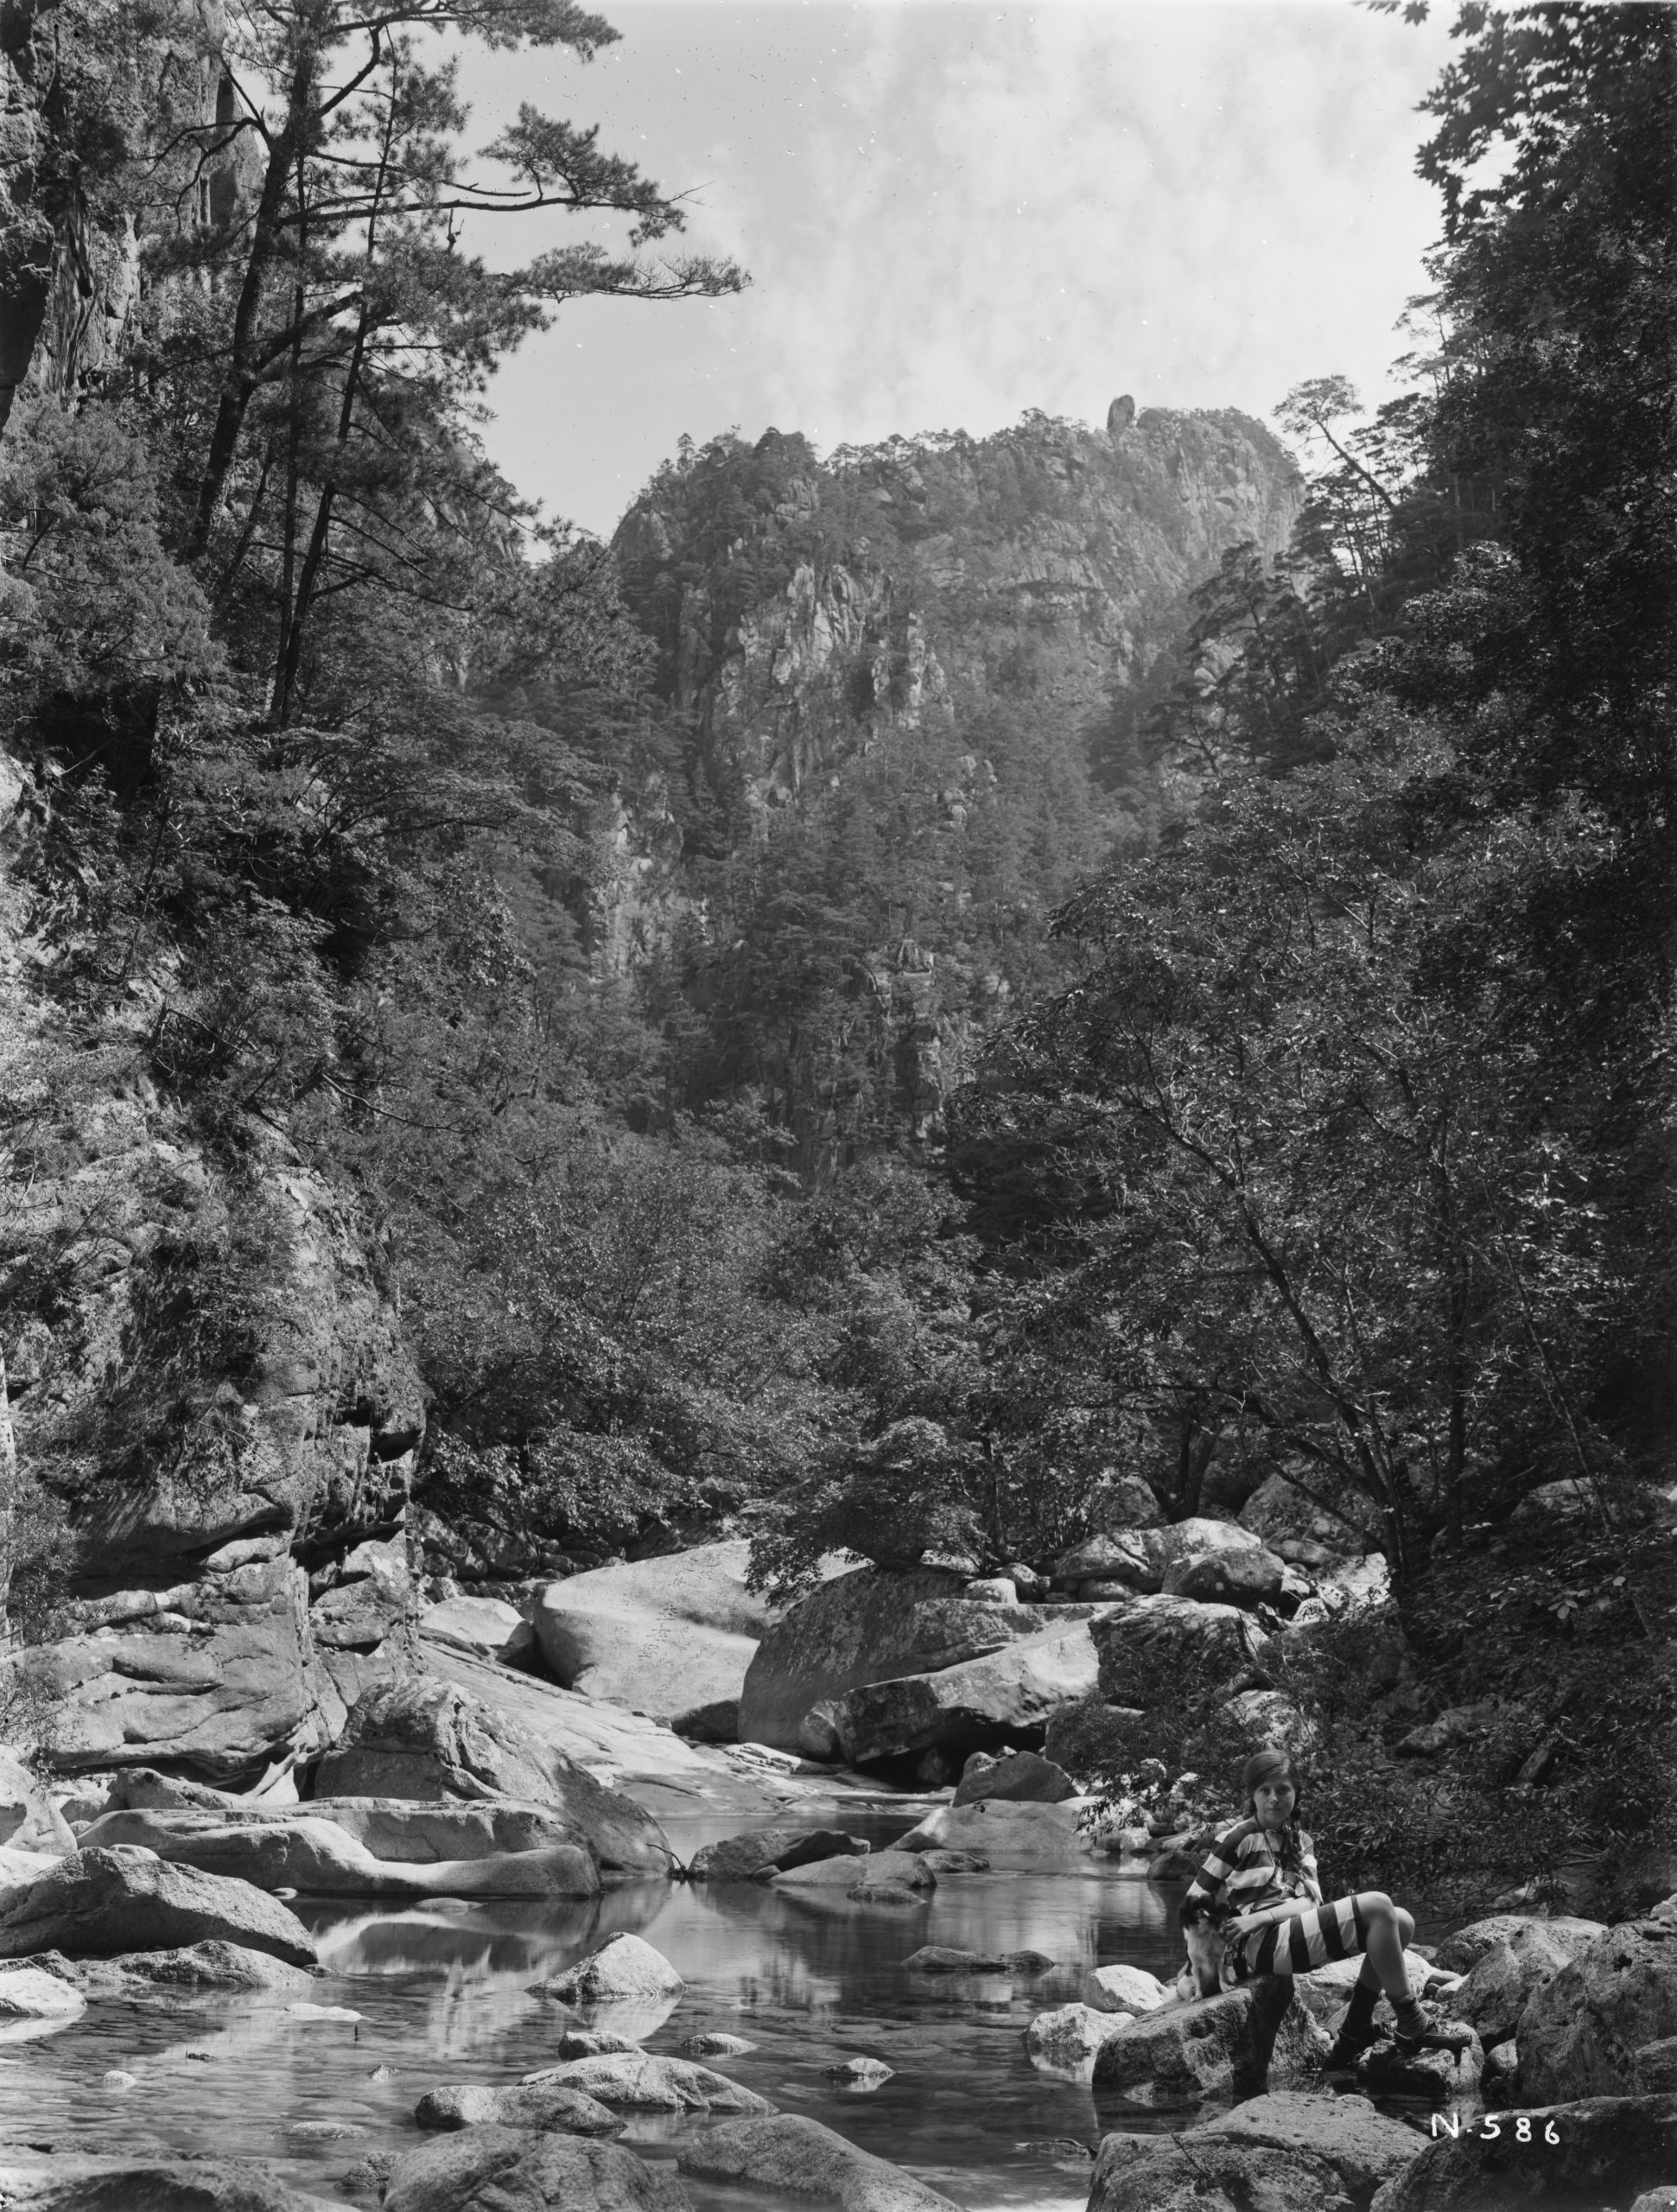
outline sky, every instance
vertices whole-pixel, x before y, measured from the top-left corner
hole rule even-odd
[[[1262,418],[1303,378],[1344,372],[1370,402],[1386,394],[1403,302],[1427,283],[1421,257],[1439,233],[1438,196],[1413,173],[1426,122],[1415,107],[1449,53],[1446,9],[1418,28],[1340,0],[1038,0],[1029,6],[947,0],[593,0],[624,35],[587,66],[565,52],[467,54],[461,79],[480,145],[527,103],[577,124],[599,123],[601,143],[688,200],[687,248],[734,257],[753,276],[747,293],[713,302],[574,302],[492,379],[484,440],[493,460],[546,514],[606,536],[679,437],[801,430],[820,451],[929,429],[992,433],[1032,408],[1098,424],[1124,391],[1141,407],[1237,407]],[[616,244],[609,219],[539,215],[478,226],[467,242],[499,265],[591,235]]]

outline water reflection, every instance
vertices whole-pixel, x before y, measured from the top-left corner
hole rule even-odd
[[[300,1900],[327,1968],[313,1998],[361,2014],[359,2021],[297,2018],[281,2002],[245,1996],[180,2008],[103,2003],[47,2041],[0,2046],[0,2109],[30,2114],[31,2133],[68,2142],[118,2132],[127,2148],[211,2150],[262,2157],[300,2186],[331,2196],[337,2176],[370,2144],[298,2139],[297,2122],[358,2126],[394,2148],[413,2142],[412,2108],[423,2090],[447,2082],[505,2083],[555,2062],[558,2035],[581,2016],[528,1993],[622,1929],[641,1935],[671,1960],[688,1986],[667,2017],[638,2028],[661,2050],[708,2030],[746,2035],[756,2047],[721,2067],[782,2107],[823,2120],[864,2148],[906,2165],[972,2212],[1015,2205],[1056,2212],[1083,2205],[1063,2143],[1094,2143],[1101,2120],[1087,2082],[1044,2076],[1025,2057],[1021,2032],[1035,2012],[1079,1997],[1088,1967],[1121,1961],[1173,1972],[1177,1943],[1166,1894],[1132,1879],[1004,1873],[945,1878],[923,1909],[810,1911],[804,1898],[762,1886],[633,1884],[591,1901],[435,1901],[382,1914]],[[905,1959],[925,1942],[990,1954],[1032,1948],[1057,1962],[1040,1976],[929,1975],[905,1971]],[[652,2113],[632,2116],[626,2139],[664,2160],[692,2120]],[[864,2055],[895,2069],[865,2097],[824,2070]],[[721,2184],[695,2183],[701,2212],[762,2204]],[[101,2086],[101,2075],[118,2066],[139,2080],[125,2098]],[[900,1812],[880,1817],[882,1841],[906,1825]],[[672,1837],[684,1858],[706,1836]]]

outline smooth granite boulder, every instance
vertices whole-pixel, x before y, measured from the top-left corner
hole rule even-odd
[[[510,1666],[523,1666],[537,1658],[538,1648],[533,1626],[518,1610],[500,1599],[461,1593],[428,1607],[419,1618],[419,1632],[466,1653]]]
[[[619,2143],[571,2135],[486,2125],[449,2133],[400,2157],[389,2173],[381,2212],[692,2212],[691,2198],[668,2168],[649,2166]]]
[[[956,1806],[993,1800],[1053,1803],[1079,1796],[1078,1788],[1064,1769],[1036,1752],[1026,1750],[991,1759],[976,1755],[969,1764],[956,1788],[953,1802]]]
[[[778,1612],[766,1598],[746,1588],[750,1542],[741,1537],[635,1562],[621,1562],[555,1582],[543,1593],[533,1624],[546,1667],[562,1686],[662,1719],[739,1697],[759,1642]]]
[[[1527,2101],[1548,2104],[1584,2098],[1616,2096],[1636,2079],[1636,2054],[1644,2047],[1677,2035],[1677,1928],[1661,1920],[1646,1919],[1615,1927],[1587,1946],[1532,1993],[1518,2021],[1521,2094]]]
[[[652,1816],[505,1715],[448,1683],[421,1675],[369,1690],[354,1708],[340,1745],[321,1760],[315,1781],[318,1797],[408,1798],[438,1803],[509,1798],[556,1808],[588,1843],[603,1872],[639,1875],[667,1873],[673,1860],[667,1842]]]
[[[709,2129],[682,2148],[677,2162],[681,2171],[698,2178],[740,2183],[763,2192],[763,2202],[787,2212],[803,2205],[839,2207],[839,2212],[960,2212],[952,2202],[890,2163],[857,2148],[842,2136],[810,2118],[785,2116],[727,2122]],[[404,2212],[404,2208],[387,2208],[385,2212]]]
[[[1202,1602],[1234,1605],[1251,1611],[1261,1605],[1276,1605],[1281,1600],[1288,1580],[1286,1562],[1262,1546],[1248,1549],[1223,1549],[1191,1554],[1173,1563],[1165,1573],[1162,1586],[1166,1594],[1189,1598]]]
[[[632,1932],[620,1932],[607,1938],[594,1953],[541,1985],[544,1995],[574,2005],[646,2002],[677,1998],[686,1985],[664,1955]]]
[[[521,2083],[507,2086],[473,2085],[445,2086],[428,2092],[415,2107],[414,2120],[420,2129],[447,2132],[482,2125],[497,2125],[581,2135],[610,2137],[621,2134],[626,2123],[604,2104],[581,2089],[553,2083]]]
[[[869,1848],[867,1843],[840,1830],[778,1827],[757,1830],[701,1847],[688,1867],[688,1878],[694,1882],[748,1881],[776,1872],[832,1858],[866,1856]]]
[[[140,1948],[171,1949],[211,1938],[265,1951],[296,1965],[311,1964],[316,1956],[314,1942],[300,1921],[276,1900],[246,1883],[164,1862],[149,1851],[130,1847],[82,1852],[26,1887],[0,1891],[0,1957],[15,1958],[54,1949],[72,1957],[112,1956]]]
[[[770,2101],[704,2065],[688,2060],[637,2050],[626,2053],[605,2053],[563,2063],[524,2076],[521,2086],[578,2090],[607,2107],[699,2113],[772,2113],[776,2108]]]
[[[124,1812],[106,1815],[89,1828],[83,1839],[85,1848],[130,1844],[143,1846],[168,1861],[243,1879],[267,1891],[292,1890],[302,1894],[418,1898],[439,1895],[472,1897],[589,1897],[600,1892],[600,1877],[588,1848],[578,1843],[455,1860],[387,1861],[378,1859],[343,1827],[304,1807],[286,1819],[270,1819],[241,1826],[225,1825],[214,1815],[194,1813]]]
[[[1129,2014],[1100,2011],[1081,2003],[1073,2003],[1036,2016],[1024,2032],[1026,2052],[1034,2063],[1059,2071],[1079,2071],[1091,2066],[1101,2045],[1130,2023]]]
[[[1445,2133],[1428,2142],[1405,2171],[1384,2184],[1373,2199],[1369,2212],[1526,2212],[1529,2207],[1550,2207],[1553,2212],[1581,2212],[1581,2208],[1629,2207],[1642,2191],[1659,2189],[1677,2169],[1677,2094],[1655,2097],[1611,2096],[1534,2107],[1528,2103],[1495,2115],[1498,2134],[1488,2139],[1483,2124],[1464,2126],[1457,2138]],[[1518,2123],[1522,2116],[1528,2123],[1523,2141]]]
[[[846,1759],[854,1764],[936,1748],[961,1751],[1042,1738],[1049,1718],[1060,1707],[1092,1694],[1098,1668],[1088,1623],[1080,1620],[937,1672],[906,1675],[854,1688],[839,1701],[835,1722]]]
[[[1137,2014],[1151,2012],[1172,2000],[1173,1989],[1145,1969],[1122,1962],[1091,1969],[1084,1977],[1083,1999],[1095,2009]]]
[[[798,1866],[772,1876],[770,1885],[775,1891],[817,1897],[826,1893],[863,1902],[886,1892],[931,1893],[937,1887],[937,1878],[920,1856],[892,1849],[860,1858],[839,1857]]]
[[[0,1847],[52,1857],[67,1856],[78,1847],[75,1834],[41,1783],[17,1757],[0,1746]]]
[[[1170,2105],[1293,2087],[1315,2076],[1330,2039],[1294,1997],[1286,1977],[1263,1977],[1211,1996],[1141,2013],[1102,2044],[1096,2057],[1094,2078],[1096,2087],[1117,2092],[1136,2104]]]
[[[55,1974],[29,1959],[0,1963],[0,2024],[25,2018],[69,2021],[86,2011],[86,1999],[73,1980]]]

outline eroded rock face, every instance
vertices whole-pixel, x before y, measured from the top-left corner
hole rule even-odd
[[[1521,2094],[1528,2100],[1547,2103],[1613,2094],[1636,2078],[1636,2055],[1642,2047],[1677,2035],[1677,1927],[1650,1919],[1613,1928],[1586,1947],[1533,1992],[1518,2020]]]
[[[210,1939],[266,1951],[295,1965],[313,1964],[315,1947],[301,1923],[282,1904],[247,1884],[166,1863],[147,1851],[130,1847],[83,1852],[26,1887],[0,1891],[0,1957],[14,1958],[54,1949],[72,1957],[113,1956],[137,1949],[168,1950]]]
[[[557,1808],[587,1841],[604,1872],[662,1873],[668,1871],[672,1857],[657,1821],[626,1797],[609,1789],[515,1721],[448,1684],[421,1676],[370,1690],[356,1707],[340,1745],[320,1763],[316,1788],[322,1797],[409,1798],[442,1803],[507,1797]]]
[[[806,2117],[781,2115],[775,2118],[729,2121],[708,2129],[679,2152],[677,2164],[683,2173],[706,2179],[743,2183],[773,2194],[765,2200],[791,2207],[804,2204],[837,2206],[844,2212],[958,2212],[950,2201],[885,2160],[861,2151],[836,2133]]]
[[[667,2169],[650,2167],[619,2144],[569,2135],[489,2125],[470,2127],[403,2154],[391,2171],[383,2201],[383,2212],[462,2212],[462,2208],[515,2207],[518,2212],[693,2212],[688,2192]]]

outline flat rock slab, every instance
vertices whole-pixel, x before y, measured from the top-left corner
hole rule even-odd
[[[677,1998],[686,1986],[676,1970],[655,1948],[632,1933],[623,1932],[611,1936],[590,1956],[539,1986],[543,1994],[563,2003],[579,2005],[621,2002],[635,2002]]]
[[[838,2133],[806,2117],[782,2116],[772,2119],[728,2122],[708,2130],[677,2155],[680,2171],[703,2179],[740,2182],[773,2194],[765,2201],[783,2207],[805,2203],[841,2208],[839,2212],[959,2212],[950,2200],[890,2163],[860,2150]],[[403,2212],[403,2208],[386,2206],[385,2212]]]
[[[295,2192],[257,2165],[240,2160],[67,2155],[45,2158],[0,2145],[0,2201],[10,2212],[325,2212],[321,2197]]]
[[[868,1844],[840,1830],[780,1827],[748,1833],[701,1847],[687,1869],[690,1881],[746,1881],[829,1859],[867,1856]]]
[[[991,1954],[972,1952],[940,1946],[924,1946],[902,1962],[908,1970],[931,1974],[1002,1974],[1035,1977],[1051,1970],[1055,1962],[1046,1955],[1030,1950]]]
[[[381,2212],[692,2212],[691,2199],[669,2169],[650,2167],[619,2143],[489,2125],[472,2127],[435,2141],[400,2157],[390,2172]]]
[[[148,1850],[130,1847],[84,1851],[26,1887],[0,1891],[0,1957],[14,1958],[53,1949],[72,1957],[114,1956],[137,1949],[172,1949],[212,1938],[265,1951],[297,1966],[314,1963],[315,1948],[304,1926],[280,1902],[247,1884],[162,1861]]]
[[[770,2101],[700,2063],[636,2050],[630,2053],[601,2055],[564,2063],[525,2077],[522,2086],[575,2089],[609,2107],[702,2113],[714,2111],[769,2114],[777,2109]]]
[[[419,2128],[446,2133],[482,2125],[499,2125],[537,2131],[607,2137],[619,2135],[626,2124],[607,2106],[581,2089],[551,2083],[521,2083],[505,2087],[481,2085],[444,2086],[428,2092],[416,2106],[414,2118]]]
[[[1483,2126],[1466,2126],[1457,2139],[1444,2135],[1428,2144],[1403,2173],[1383,2186],[1374,2199],[1369,2212],[1524,2212],[1530,2206],[1549,2206],[1556,2212],[1577,2212],[1577,2208],[1628,2205],[1642,2192],[1661,2187],[1677,2170],[1677,2096],[1595,2098],[1540,2107],[1526,2106],[1496,2114],[1498,2136],[1487,2141]],[[1517,2124],[1522,2115],[1529,2120],[1529,2140],[1520,2142]],[[1545,2139],[1549,2123],[1559,2140]]]

